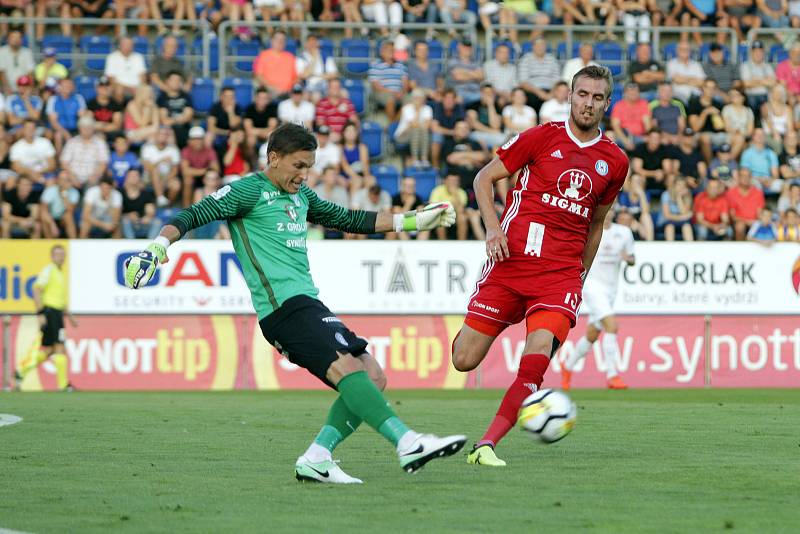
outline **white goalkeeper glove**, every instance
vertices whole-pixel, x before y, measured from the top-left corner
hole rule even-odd
[[[438,227],[450,227],[455,223],[456,217],[455,210],[451,204],[447,202],[441,202],[426,205],[421,211],[409,211],[402,214],[395,214],[393,217],[393,223],[394,231],[398,232],[405,231],[409,232],[416,231],[425,231],[434,229]]]
[[[144,287],[148,284],[154,275],[160,263],[166,263],[167,259],[167,248],[170,242],[165,238],[160,236],[153,242],[147,246],[145,250],[128,258],[125,262],[125,283],[128,288],[137,289]]]

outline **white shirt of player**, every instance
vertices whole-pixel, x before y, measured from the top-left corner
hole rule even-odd
[[[607,292],[615,294],[623,261],[622,254],[634,255],[634,239],[633,234],[629,227],[620,224],[612,223],[611,227],[604,230],[598,250],[586,281],[585,286],[596,286],[601,287]]]

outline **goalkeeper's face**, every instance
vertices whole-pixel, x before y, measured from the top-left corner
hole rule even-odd
[[[278,187],[284,191],[293,194],[298,192],[303,184],[308,178],[308,173],[313,166],[315,161],[315,153],[310,151],[299,151],[288,154],[280,155],[275,152],[270,152],[268,166],[266,173],[269,179]]]

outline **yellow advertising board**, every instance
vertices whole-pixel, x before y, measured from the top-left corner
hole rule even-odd
[[[36,312],[32,296],[33,284],[38,274],[50,261],[51,248],[56,244],[60,244],[65,247],[67,254],[65,270],[68,266],[70,261],[69,252],[69,242],[65,240],[6,240],[0,239],[0,313],[29,313]]]

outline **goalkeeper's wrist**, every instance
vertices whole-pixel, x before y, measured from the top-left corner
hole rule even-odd
[[[154,240],[146,249],[156,254],[158,257],[159,262],[163,261],[166,256],[167,250],[171,243],[166,237],[162,236],[157,236]]]
[[[412,211],[393,215],[393,227],[395,232],[410,231],[416,231],[417,229],[416,211]]]

